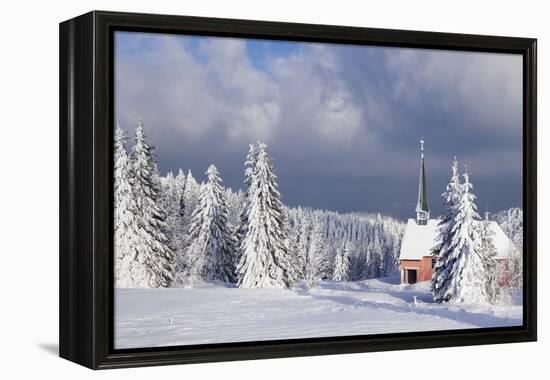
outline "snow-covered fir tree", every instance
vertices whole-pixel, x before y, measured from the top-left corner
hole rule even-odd
[[[181,213],[181,203],[182,193],[186,184],[181,182],[181,177],[174,177],[172,172],[169,172],[166,177],[161,177],[160,180],[161,187],[160,198],[160,203],[166,214],[165,222],[167,226],[166,233],[171,245],[174,249],[178,244],[179,235],[181,234],[182,225],[183,223]]]
[[[176,208],[177,206],[178,213],[181,218],[183,218],[185,214],[185,200],[184,196],[186,187],[186,176],[183,170],[179,169],[178,173],[175,178],[175,197],[177,201]]]
[[[454,252],[454,236],[453,232],[455,227],[456,219],[458,212],[458,207],[461,197],[462,186],[458,169],[458,163],[455,156],[452,166],[452,173],[451,178],[442,196],[444,200],[445,211],[437,227],[436,247],[433,248],[432,254],[437,256],[437,260],[431,282],[431,287],[435,302],[440,302],[447,301],[449,297],[447,293],[451,278],[450,278],[452,269],[456,260],[456,252]]]
[[[478,227],[480,220],[475,203],[476,198],[472,191],[473,187],[469,180],[469,175],[466,168],[458,210],[456,223],[457,233],[456,240],[458,244],[456,247],[459,253],[452,272],[457,274],[455,285],[451,301],[458,302],[481,303],[485,303],[488,299],[486,291],[487,277],[485,270],[484,258],[480,251],[481,241]]]
[[[190,169],[185,180],[185,186],[183,194],[183,207],[181,207],[181,212],[184,216],[184,223],[187,224],[189,223],[194,212],[199,203],[199,201],[201,194],[201,185],[197,182],[192,173]]]
[[[287,269],[292,283],[296,283],[303,275],[303,264],[301,255],[299,255],[298,250],[298,246],[293,233],[292,226],[290,222],[290,215],[287,208],[283,208],[284,216],[283,227],[284,245],[285,249],[288,259],[288,267]]]
[[[245,226],[241,226],[240,230],[243,234],[240,244],[241,255],[238,267],[238,286],[252,288],[275,287],[292,287],[296,280],[293,275],[285,244],[285,215],[279,192],[274,169],[267,151],[267,145],[259,142],[256,147],[255,162],[250,181],[247,184],[244,217]]]
[[[365,260],[364,267],[363,278],[377,278],[381,276],[381,254],[379,245],[375,241],[376,247],[368,246],[366,248]]]
[[[350,273],[350,280],[355,281],[363,280],[368,279],[367,274],[368,274],[367,261],[368,254],[367,250],[368,248],[368,244],[364,245],[364,240],[360,240],[355,238],[350,238],[347,242],[350,260],[351,264]]]
[[[184,261],[187,238],[187,226],[184,220],[184,194],[186,183],[186,176],[181,168],[175,178],[170,171],[166,177],[161,178],[160,182],[162,186],[161,201],[163,208],[166,212],[166,222],[167,226],[166,233],[172,250],[174,255],[173,264],[173,278],[172,285],[176,286],[182,285],[185,281],[180,277],[183,273],[182,265]]]
[[[333,277],[333,281],[349,281],[350,267],[349,249],[347,245],[342,248],[338,248],[335,258],[334,264]]]
[[[490,221],[485,220],[479,224],[480,252],[484,265],[485,275],[485,284],[487,299],[489,303],[494,304],[497,302],[500,292],[500,288],[498,284],[498,271],[497,250],[494,243],[494,233],[490,227]]]
[[[313,286],[320,280],[322,280],[330,278],[332,274],[331,272],[332,266],[330,254],[322,226],[321,222],[318,220],[314,220],[312,233],[309,247],[306,258],[305,269],[305,279],[308,286]]]
[[[226,197],[228,204],[230,223],[234,226],[239,226],[240,222],[240,216],[243,208],[244,198],[244,193],[240,189],[236,192],[229,188],[226,188]]]
[[[487,302],[485,265],[480,250],[479,217],[475,203],[475,196],[472,191],[472,185],[469,180],[469,175],[466,171],[460,193],[459,203],[455,206],[455,213],[454,222],[449,233],[450,237],[440,250],[440,258],[437,262],[447,263],[448,266],[436,265],[435,284],[432,280],[432,288],[434,292],[434,299],[439,302],[454,302],[483,303]]]
[[[238,231],[240,224],[240,219],[243,207],[244,199],[244,193],[240,190],[236,192],[232,191],[230,188],[226,188],[225,191],[227,203],[228,211],[228,222],[233,228],[235,248],[232,253],[232,258],[233,266],[236,270],[240,259],[239,244],[239,235]]]
[[[233,253],[236,245],[233,228],[228,221],[228,208],[224,188],[220,185],[222,181],[215,166],[211,164],[206,172],[207,178],[198,205],[193,214],[189,231],[192,242],[188,250],[191,260],[191,274],[194,279],[217,280],[227,282],[235,282],[235,269],[233,265]]]
[[[192,257],[188,251],[189,247],[192,242],[190,238],[189,229],[193,213],[198,206],[202,191],[201,186],[196,180],[190,169],[185,177],[183,169],[177,175],[185,178],[185,185],[182,192],[182,198],[180,199],[179,212],[181,219],[182,226],[175,258],[174,261],[174,286],[184,286],[188,285],[190,278]]]
[[[145,275],[145,267],[142,265],[136,265],[135,259],[137,254],[138,240],[136,221],[136,206],[132,191],[132,170],[126,147],[127,138],[126,132],[117,125],[115,132],[114,145],[114,176],[115,180],[114,187],[114,218],[115,262],[115,286],[123,288],[135,286]]]
[[[519,253],[523,252],[523,209],[514,207],[509,209],[498,212],[494,214],[494,220],[499,224],[503,231],[512,241],[518,252]]]
[[[166,215],[159,200],[159,178],[154,159],[154,148],[147,143],[143,123],[139,121],[135,135],[135,144],[132,150],[133,194],[136,204],[137,213],[136,223],[138,231],[137,263],[146,268],[146,276],[136,280],[135,287],[168,287],[172,280],[172,268],[173,254],[166,232],[167,226],[165,222]]]
[[[249,222],[249,217],[251,205],[250,204],[252,197],[252,193],[255,187],[254,181],[255,179],[254,172],[256,165],[258,151],[256,144],[249,144],[249,149],[244,164],[244,191],[239,216],[239,221],[237,228],[236,236],[239,248],[237,251],[235,258],[238,266],[240,262],[243,250],[240,248],[244,245],[244,240],[248,232]]]
[[[306,265],[306,261],[309,249],[310,244],[311,226],[311,220],[307,213],[299,207],[296,219],[293,229],[294,229],[294,238],[296,242],[296,259],[297,263],[300,273],[300,278],[303,279],[305,278]]]
[[[506,210],[504,210],[495,214],[494,218],[501,227],[503,231],[511,240],[514,245],[510,245],[507,251],[508,264],[500,267],[502,271],[507,270],[509,273],[505,276],[508,280],[502,285],[506,287],[521,287],[523,283],[523,260],[522,256],[523,252],[523,210],[520,208],[513,208]]]

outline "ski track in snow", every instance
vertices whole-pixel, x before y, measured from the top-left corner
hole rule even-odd
[[[429,282],[406,286],[398,284],[399,279],[394,277],[356,282],[324,282],[310,290],[258,289],[232,288],[217,284],[204,283],[192,288],[150,289],[117,289],[115,296],[115,348],[129,348],[285,339],[372,334],[488,327],[515,326],[522,323],[522,300],[514,297],[512,305],[472,305],[434,304],[429,289]]]

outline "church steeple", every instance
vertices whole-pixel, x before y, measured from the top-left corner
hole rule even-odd
[[[419,225],[426,225],[428,220],[430,216],[430,213],[427,196],[426,179],[424,163],[424,140],[420,140],[421,148],[421,161],[419,179],[418,196],[417,207],[416,205],[417,223]]]

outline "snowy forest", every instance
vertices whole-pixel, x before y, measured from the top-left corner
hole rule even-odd
[[[299,207],[293,208],[283,205],[278,189],[277,178],[266,144],[258,143],[251,145],[243,167],[243,190],[234,191],[224,187],[221,175],[213,164],[205,172],[206,181],[199,183],[190,171],[179,170],[177,174],[160,175],[156,166],[154,148],[148,143],[142,122],[136,128],[134,146],[129,150],[126,132],[117,126],[115,137],[115,264],[116,286],[122,288],[146,288],[191,286],[196,280],[219,281],[249,288],[272,287],[290,288],[312,286],[319,280],[352,281],[397,274],[399,246],[405,225],[399,220],[377,214],[352,213],[348,214]]]
[[[129,288],[188,287],[200,281],[221,282],[244,288],[311,288],[321,281],[356,281],[397,275],[399,268],[398,257],[405,224],[398,219],[378,214],[352,213],[343,214],[331,211],[285,206],[278,188],[277,177],[267,145],[260,142],[250,145],[248,153],[243,155],[243,188],[237,191],[224,187],[221,174],[213,164],[206,169],[204,181],[198,182],[189,169],[161,176],[157,168],[154,149],[147,141],[143,124],[140,120],[135,131],[134,144],[129,148],[126,132],[117,126],[115,136],[115,287]],[[440,245],[434,248],[439,255],[432,284],[434,301],[443,301],[480,298],[493,303],[499,290],[495,283],[497,265],[490,235],[478,214],[468,172],[461,177],[455,160],[450,182],[443,196],[447,212],[441,217],[438,228]],[[522,252],[522,209],[511,209],[495,214],[494,218]],[[464,273],[470,280],[467,287],[452,277],[457,273]],[[515,267],[521,273],[521,259]]]

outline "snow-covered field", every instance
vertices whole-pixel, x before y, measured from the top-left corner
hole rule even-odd
[[[398,284],[398,278],[384,278],[374,280],[338,283],[325,282],[308,291],[296,291],[277,289],[255,289],[229,288],[222,285],[205,283],[191,288],[149,289],[117,289],[115,303],[115,348],[129,348],[282,339],[354,335],[521,325],[522,311],[521,297],[511,297],[511,305],[449,305],[433,304],[428,283],[421,283],[407,286]]]

